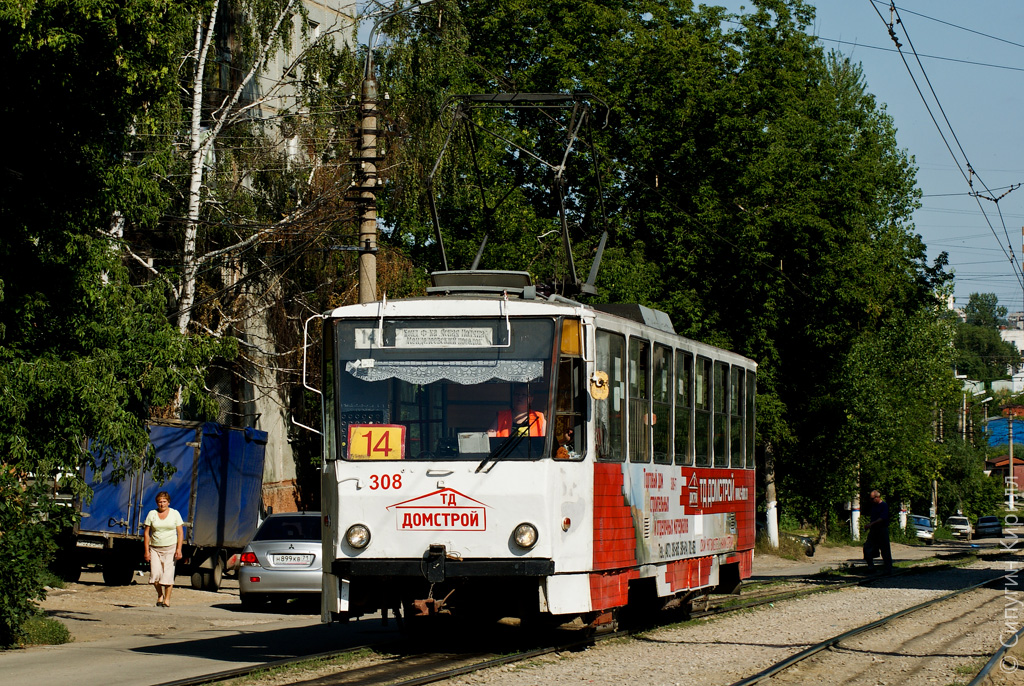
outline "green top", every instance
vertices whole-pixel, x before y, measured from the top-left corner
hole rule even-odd
[[[150,527],[150,547],[160,547],[176,545],[177,541],[176,529],[184,524],[179,512],[172,508],[168,508],[167,518],[161,519],[156,510],[150,510],[143,525]]]

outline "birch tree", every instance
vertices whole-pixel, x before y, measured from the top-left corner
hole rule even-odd
[[[278,341],[271,335],[254,335],[253,327],[265,328],[291,287],[284,278],[313,251],[345,241],[336,235],[350,210],[343,202],[349,175],[345,120],[353,105],[347,99],[359,71],[345,41],[354,27],[340,13],[327,13],[331,23],[313,21],[301,0],[217,0],[201,4],[193,14],[189,37],[180,36],[182,54],[178,67],[179,95],[168,103],[164,125],[139,134],[139,148],[149,151],[139,163],[160,173],[166,197],[162,215],[156,225],[128,227],[129,255],[142,275],[165,283],[173,303],[171,318],[178,332],[238,340],[241,363],[232,365],[232,373],[243,375],[240,384],[274,385],[279,369],[294,371],[294,341]],[[166,410],[173,417],[182,413],[181,398]],[[163,161],[151,151],[163,149]]]

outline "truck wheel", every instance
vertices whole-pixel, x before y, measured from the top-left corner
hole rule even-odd
[[[134,574],[134,565],[122,558],[112,556],[103,562],[102,573],[102,577],[105,584],[109,586],[123,586],[130,585]]]
[[[201,570],[192,573],[191,578],[191,585],[192,589],[197,590],[204,590],[204,583],[205,571]]]
[[[72,566],[70,565],[64,568],[63,568],[59,576],[67,583],[77,583],[81,577],[82,569],[80,565],[76,565]]]
[[[212,570],[204,570],[204,590],[215,592],[219,591],[223,577],[224,569],[224,558],[218,553],[215,557]]]

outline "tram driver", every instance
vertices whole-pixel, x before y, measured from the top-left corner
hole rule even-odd
[[[515,384],[513,388],[511,409],[504,409],[499,411],[488,432],[491,437],[507,437],[511,435],[518,434],[534,437],[542,437],[546,435],[546,421],[543,412],[531,409],[531,397],[528,386],[524,384]]]

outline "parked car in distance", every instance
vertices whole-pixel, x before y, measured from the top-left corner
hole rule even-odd
[[[983,516],[978,519],[974,534],[978,537],[1002,537],[1002,524],[999,518],[995,516]]]
[[[911,523],[915,530],[917,538],[922,540],[927,544],[933,543],[934,537],[934,527],[928,517],[917,515],[910,515]]]
[[[947,518],[945,525],[953,534],[955,537],[967,539],[971,537],[972,532],[972,528],[968,519],[964,516],[955,515]]]
[[[319,512],[273,513],[264,521],[240,556],[239,589],[241,602],[246,608],[257,609],[270,600],[285,602],[290,598],[307,597],[321,593],[322,573],[321,516]]]

